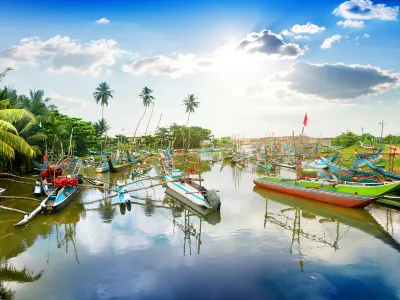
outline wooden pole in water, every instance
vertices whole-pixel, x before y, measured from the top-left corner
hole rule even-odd
[[[0,205],[0,209],[8,210],[11,211],[20,213],[25,214],[26,214],[28,213],[21,210],[16,209],[8,207],[7,207]]]
[[[20,196],[0,196],[0,199],[20,199],[33,201],[38,202],[42,202],[42,200],[40,200],[32,198]]]

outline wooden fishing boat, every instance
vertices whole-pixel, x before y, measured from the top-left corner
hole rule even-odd
[[[307,167],[317,169],[327,169],[328,167],[328,165],[326,163],[321,157],[317,157],[316,159],[306,164]],[[338,153],[337,153],[333,156],[328,158],[327,160],[331,162],[333,162],[337,159],[338,155]]]
[[[382,154],[384,147],[385,146],[381,146],[381,147],[377,152],[367,153],[360,153],[356,154],[356,159],[350,167],[351,169],[355,169],[364,166],[369,162],[372,164],[375,164],[381,160],[383,156]]]
[[[70,186],[66,186],[58,188],[49,196],[44,200],[43,200],[41,204],[42,212],[45,213],[49,214],[50,213],[54,213],[66,207],[77,195],[79,191],[79,186],[76,185],[71,187]]]
[[[106,173],[110,171],[110,168],[108,163],[104,163],[100,165],[96,168],[96,172],[99,173]]]
[[[367,149],[376,150],[377,148],[377,147],[371,144],[364,144],[363,142],[359,141],[360,145],[360,147]]]
[[[385,182],[374,184],[375,183],[367,184],[354,183],[344,182],[342,185],[335,182],[323,180],[300,180],[286,179],[278,177],[269,176],[253,180],[255,184],[261,187],[272,190],[318,201],[352,208],[364,207],[377,200],[376,199],[385,194],[397,190],[400,186],[400,182],[392,183]]]
[[[43,185],[41,180],[36,180],[34,186],[33,193],[35,196],[39,196],[43,194]]]
[[[389,181],[396,180],[400,180],[400,175],[386,171],[383,169],[372,164],[368,162],[367,161],[367,165],[375,174],[377,176],[383,181]]]
[[[328,166],[330,170],[336,177],[341,179],[342,180],[350,182],[373,183],[377,183],[381,182],[381,178],[380,178],[375,174],[370,172],[362,171],[363,170],[350,169],[343,167],[337,165],[329,161],[324,158],[322,158],[326,163]]]
[[[131,197],[127,190],[126,186],[120,185],[118,185],[118,191],[119,203],[120,205],[124,205],[131,202]]]
[[[377,200],[377,202],[383,204],[394,207],[400,208],[400,195],[398,194],[388,194],[381,197],[381,198]]]
[[[166,192],[170,194],[174,197],[184,198],[192,202],[197,205],[205,207],[209,209],[219,209],[220,205],[219,196],[213,191],[209,191],[203,186],[201,186],[194,182],[189,179],[184,180],[173,182],[167,182],[167,185],[168,188]],[[173,170],[171,175],[165,175],[164,178],[167,181],[173,180],[174,179],[181,178],[180,170]],[[211,201],[210,196],[214,198],[218,197],[217,201]]]

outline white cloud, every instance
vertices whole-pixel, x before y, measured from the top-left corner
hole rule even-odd
[[[306,36],[297,35],[293,37],[296,39],[309,39],[309,37],[307,36]]]
[[[109,22],[111,21],[105,18],[101,18],[98,20],[96,20],[96,23],[99,24],[103,24],[103,25],[111,23]]]
[[[51,104],[55,104],[61,111],[67,111],[74,110],[79,107],[80,108],[85,108],[89,105],[95,103],[91,100],[85,100],[59,95],[58,93],[50,92],[46,94],[46,98],[47,97],[51,98],[50,102]]]
[[[396,73],[392,73],[369,65],[346,65],[342,63],[332,64],[313,64],[306,62],[297,62],[290,67],[289,71],[275,74],[273,81],[286,83],[288,91],[321,99],[332,100],[340,100],[353,99],[362,96],[381,94],[400,85],[400,75]]]
[[[346,21],[338,21],[337,24],[345,28],[352,27],[360,28],[364,26],[364,21],[348,20],[344,20]]]
[[[352,0],[350,1],[346,1],[339,5],[333,12],[334,15],[340,16],[346,19],[357,20],[369,20],[373,19],[386,20],[396,20],[399,10],[399,6],[390,7],[383,4],[373,4],[373,2],[369,0]]]
[[[366,33],[362,36],[365,38],[370,38],[370,35]]]
[[[171,58],[163,55],[159,56],[138,58],[130,64],[124,64],[122,67],[122,71],[136,76],[141,75],[151,75],[155,76],[164,75],[173,78],[177,78],[187,74],[191,74],[208,69],[212,65],[212,61],[207,59],[201,58],[189,53],[190,54],[178,54],[176,58]]]
[[[84,75],[89,75],[96,76],[100,74],[104,67],[109,67],[114,65],[118,57],[129,52],[118,49],[116,40],[108,40],[104,39],[98,40],[93,40],[88,43],[81,43],[77,40],[74,40],[67,36],[63,36],[57,35],[45,41],[40,40],[37,36],[22,39],[19,44],[0,50],[0,59],[16,67],[23,65],[41,66],[45,67],[46,71],[59,72],[72,72]]]
[[[284,30],[279,34],[286,36],[292,36],[293,34],[293,33],[285,29],[286,30]]]
[[[313,34],[321,32],[325,30],[325,27],[320,27],[317,25],[310,23],[312,22],[308,22],[304,25],[295,24],[291,29],[292,32],[297,33],[306,33]]]
[[[326,49],[331,48],[332,44],[336,41],[340,41],[338,40],[342,39],[342,36],[338,34],[336,34],[331,37],[324,40],[321,46],[322,49]]]
[[[359,36],[356,36],[355,40],[358,40],[359,38]]]
[[[258,53],[273,57],[284,59],[292,59],[296,58],[304,53],[304,50],[300,48],[299,44],[289,43],[285,42],[280,34],[276,34],[268,30],[263,30],[259,33],[253,32],[240,42],[236,48],[237,50],[241,50],[245,52],[253,54]]]

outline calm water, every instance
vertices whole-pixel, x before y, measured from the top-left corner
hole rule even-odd
[[[0,287],[18,299],[363,299],[400,299],[400,211],[376,205],[360,210],[344,209],[267,191],[253,186],[252,179],[257,176],[252,167],[242,171],[230,164],[203,162],[201,166],[207,187],[219,189],[222,202],[221,212],[200,218],[165,196],[163,186],[138,192],[130,211],[121,211],[116,198],[96,201],[111,194],[98,188],[83,189],[81,195],[63,211],[54,215],[40,215],[24,228],[14,229],[12,225],[21,218],[21,214],[0,212]],[[8,195],[31,195],[31,186],[1,182],[1,186],[6,186]],[[11,200],[1,202],[24,210],[33,209],[37,204],[33,202]],[[130,170],[124,173],[102,175],[107,180],[127,179]],[[150,185],[149,180],[128,187]],[[150,174],[155,177],[157,170],[153,169]]]

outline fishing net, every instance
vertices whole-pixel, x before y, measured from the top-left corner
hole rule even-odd
[[[78,183],[78,178],[72,178],[60,177],[55,180],[54,185],[56,188],[59,187],[65,187],[63,186],[71,187],[76,186]]]
[[[219,195],[217,193],[215,190],[211,189],[212,190],[207,190],[206,194],[207,196],[207,200],[210,202],[214,209],[219,209],[221,204]]]
[[[61,176],[62,172],[62,169],[58,166],[52,166],[42,171],[41,174],[42,179],[44,179],[48,178]]]

